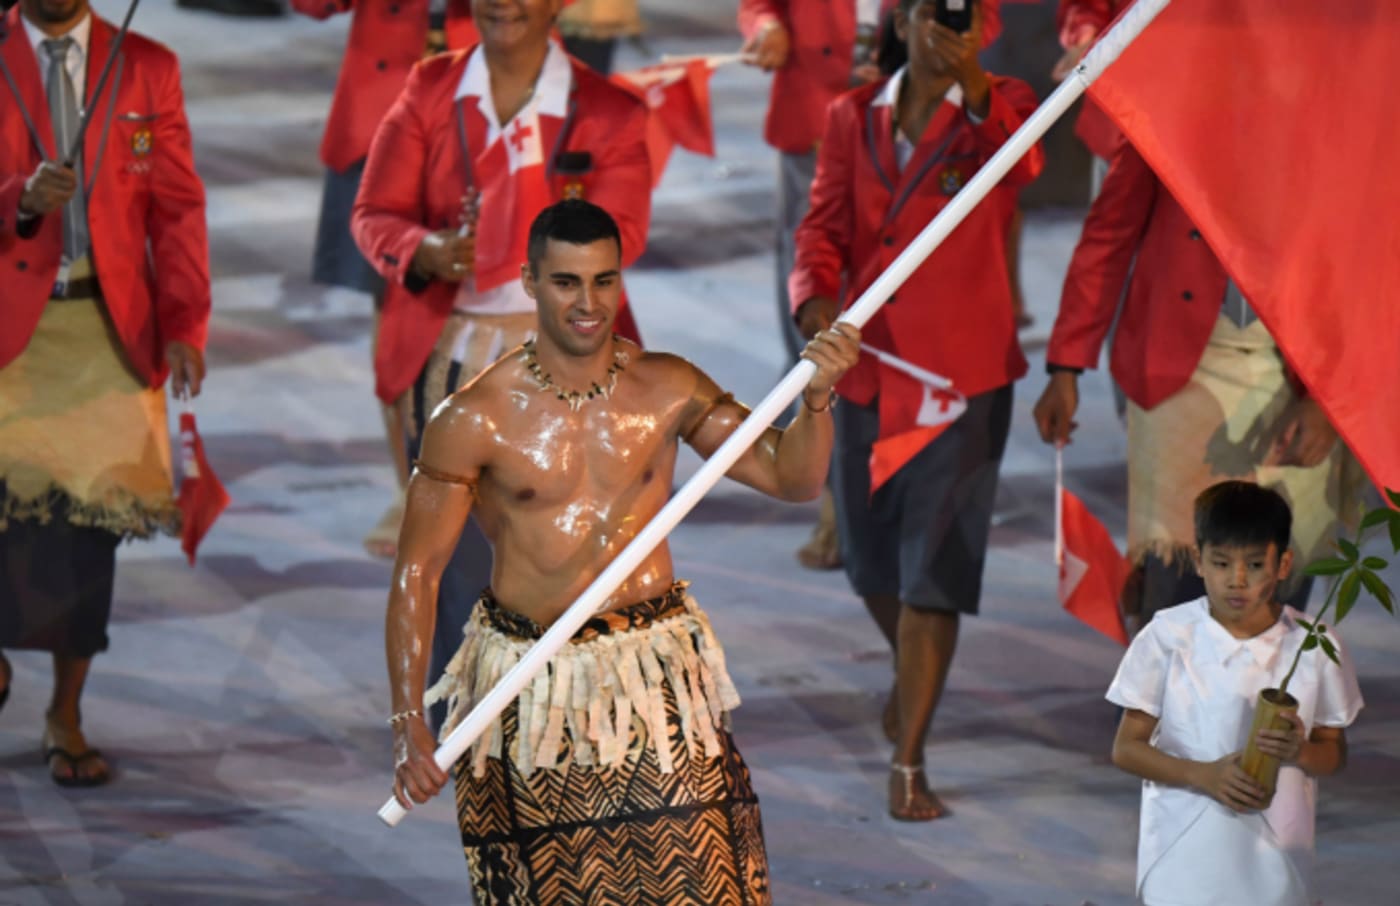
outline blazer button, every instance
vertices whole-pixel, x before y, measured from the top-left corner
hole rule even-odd
[[[1189,239],[1194,240],[1201,240],[1201,235],[1200,231],[1196,229],[1192,229],[1188,235]]]
[[[1188,290],[1183,292],[1182,295],[1183,300],[1188,301],[1192,301],[1194,297],[1192,292]]]
[[[27,270],[27,261],[23,260],[19,260],[16,264],[17,269],[21,271]]]
[[[391,15],[397,15],[400,10],[399,4],[394,3],[389,6],[389,11]]]
[[[894,237],[886,236],[883,240],[883,244],[888,247],[893,246],[895,243]]]
[[[823,56],[829,56],[832,54],[832,50],[830,46],[822,47],[822,52]]]
[[[337,8],[335,3],[327,3],[324,8],[324,10],[328,15],[333,14],[337,12]]]
[[[381,71],[385,71],[387,68],[387,61],[381,60],[376,63],[377,70]]]

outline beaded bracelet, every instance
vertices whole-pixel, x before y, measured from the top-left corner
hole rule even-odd
[[[815,413],[822,413],[830,411],[833,406],[836,399],[836,394],[834,390],[829,392],[826,404],[822,408],[817,408],[811,405],[808,401],[805,392],[802,395],[802,401],[805,408],[809,411]]]
[[[395,713],[387,719],[387,723],[392,727],[396,727],[401,723],[413,717],[422,717],[423,713],[421,709],[411,709]]]

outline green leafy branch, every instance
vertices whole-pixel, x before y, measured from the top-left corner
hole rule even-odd
[[[1327,636],[1328,628],[1322,621],[1335,601],[1336,611],[1332,625],[1339,624],[1355,606],[1363,589],[1391,614],[1395,614],[1395,594],[1378,573],[1389,565],[1388,560],[1375,556],[1362,557],[1360,547],[1367,532],[1380,525],[1387,526],[1393,553],[1400,554],[1400,492],[1388,489],[1384,493],[1396,509],[1383,505],[1365,514],[1358,527],[1355,539],[1338,538],[1335,544],[1338,555],[1314,561],[1305,568],[1306,575],[1333,578],[1327,598],[1314,621],[1298,620],[1308,632],[1280,686],[1281,691],[1286,692],[1303,653],[1320,648],[1332,662],[1340,663],[1334,642]]]

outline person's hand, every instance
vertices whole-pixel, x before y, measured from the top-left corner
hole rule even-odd
[[[839,307],[834,299],[824,296],[815,296],[802,303],[797,313],[798,330],[805,339],[811,340],[820,332],[828,328],[834,323],[839,312]]]
[[[975,116],[986,117],[990,108],[990,81],[980,62],[982,23],[979,4],[974,4],[972,26],[965,32],[959,33],[935,21],[929,23],[926,32],[929,47],[963,89],[966,109]]]
[[[424,276],[446,282],[460,282],[470,274],[474,265],[475,235],[461,235],[455,230],[442,230],[426,235],[413,255],[412,268]]]
[[[170,386],[172,394],[180,400],[200,395],[206,371],[204,357],[201,351],[190,344],[179,341],[172,341],[166,345],[165,359],[170,371]]]
[[[25,182],[19,203],[19,214],[26,216],[43,216],[60,209],[71,199],[78,189],[77,176],[73,170],[51,162],[43,162]]]
[[[1318,404],[1312,398],[1304,398],[1293,403],[1285,412],[1264,463],[1270,466],[1287,466],[1310,467],[1320,464],[1332,451],[1337,439],[1337,433]]]
[[[1199,791],[1236,812],[1257,811],[1267,806],[1269,797],[1266,790],[1249,776],[1240,766],[1241,753],[1237,752],[1213,762],[1200,764],[1200,776],[1195,785]]]
[[[1279,712],[1280,717],[1288,721],[1290,725],[1288,729],[1283,730],[1261,729],[1256,736],[1256,747],[1261,753],[1275,757],[1285,764],[1295,764],[1301,752],[1305,737],[1305,726],[1296,712]]]
[[[1067,371],[1056,371],[1052,376],[1033,410],[1033,416],[1042,440],[1049,444],[1063,445],[1071,442],[1071,434],[1078,425],[1074,420],[1078,405],[1077,374]]]
[[[741,50],[744,62],[770,72],[780,68],[786,63],[790,52],[791,39],[784,26],[778,20],[770,20],[767,24],[746,41]]]
[[[851,79],[852,88],[869,84],[881,79],[884,75],[877,62],[867,62],[853,68]]]
[[[808,343],[801,354],[801,358],[814,362],[817,366],[817,370],[804,390],[804,399],[809,409],[822,410],[828,406],[832,390],[844,374],[858,362],[860,354],[860,330],[850,323],[838,322],[816,334]],[[818,400],[817,404],[812,403],[813,398]]]
[[[414,803],[424,803],[438,794],[448,781],[449,777],[433,758],[436,741],[422,716],[414,716],[400,723],[394,730],[395,779],[393,791],[396,799],[407,810],[411,810]]]
[[[1055,82],[1061,82],[1068,77],[1079,64],[1082,59],[1094,42],[1094,37],[1090,36],[1066,51],[1052,68],[1051,77]]]

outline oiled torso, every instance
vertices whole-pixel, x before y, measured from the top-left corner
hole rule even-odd
[[[693,414],[694,370],[681,359],[638,353],[621,376],[611,398],[590,400],[575,412],[552,392],[541,391],[513,357],[503,360],[463,393],[469,394],[475,423],[471,436],[484,446],[475,511],[494,550],[493,591],[502,605],[546,625],[552,622],[646,525],[669,497],[683,419]],[[674,580],[669,552],[665,542],[656,548],[613,594],[604,606],[615,608],[664,593]]]

